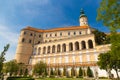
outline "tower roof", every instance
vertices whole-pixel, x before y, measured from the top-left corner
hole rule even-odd
[[[85,14],[83,9],[81,9],[80,14],[80,18],[83,17],[87,17]]]

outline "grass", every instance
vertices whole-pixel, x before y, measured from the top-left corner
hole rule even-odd
[[[94,79],[88,79],[76,78],[40,78],[38,79],[34,79],[37,80],[96,80]],[[107,79],[98,79],[101,80],[109,80]]]
[[[38,78],[40,79],[35,79],[38,80],[85,80],[81,78]]]

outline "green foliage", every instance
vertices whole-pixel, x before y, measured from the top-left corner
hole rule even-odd
[[[73,66],[71,69],[71,75],[72,77],[75,76],[75,71]]]
[[[35,80],[35,79],[27,77],[8,77],[7,80]]]
[[[119,23],[120,19],[120,0],[102,0],[100,4],[100,8],[99,6],[97,13],[98,12],[97,16],[97,20],[99,21],[103,21],[102,22],[104,26],[108,26],[111,31],[116,31],[114,30],[120,29],[120,21]]]
[[[96,44],[100,45],[103,44],[109,44],[110,42],[110,37],[103,32],[99,31],[100,30],[96,30],[92,32],[95,34],[95,40]]]
[[[87,69],[87,76],[89,77],[93,77],[93,73],[91,69],[90,68],[89,66]]]
[[[16,61],[17,60],[12,60],[8,62],[7,61],[4,65],[4,69],[3,67],[5,73],[9,73],[8,72],[12,75],[14,73],[15,75],[18,71],[19,67]]]
[[[80,66],[79,71],[79,77],[83,76],[83,72]]]
[[[50,75],[54,75],[54,72],[52,67],[51,70]]]
[[[63,75],[66,76],[66,75],[67,71],[66,73],[66,68],[64,67],[63,71]]]
[[[60,77],[61,73],[59,67],[58,70],[58,74]]]
[[[1,52],[0,57],[0,73],[1,73],[3,66],[3,62],[5,61],[5,57],[4,57],[10,45],[8,44],[3,48],[5,49]]]
[[[24,72],[24,76],[27,76],[28,74],[28,69],[26,68]]]
[[[106,52],[108,53],[101,53],[98,57],[98,62],[97,63],[101,70],[102,69],[107,70],[109,67],[110,69],[110,61],[111,63],[110,56],[111,58],[110,53],[111,52]]]
[[[37,63],[36,63],[34,67],[33,72],[35,74],[39,74],[40,75],[44,74],[47,66],[46,63],[45,63],[41,61]]]

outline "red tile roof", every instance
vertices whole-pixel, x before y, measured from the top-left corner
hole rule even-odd
[[[21,30],[28,30],[38,32],[47,32],[60,31],[72,30],[85,29],[89,28],[89,26],[72,26],[68,27],[56,28],[44,30],[43,29],[39,29],[28,26],[29,27],[27,27]]]

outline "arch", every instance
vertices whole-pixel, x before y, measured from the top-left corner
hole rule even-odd
[[[85,41],[82,41],[81,43],[82,47],[81,45],[82,49],[86,49],[86,45]]]
[[[93,48],[93,44],[92,40],[88,40],[88,44],[89,48]]]
[[[50,46],[48,46],[47,52],[49,55],[50,51]]]
[[[61,51],[61,47],[59,43],[57,46],[57,52],[60,52]]]
[[[62,52],[66,52],[66,45],[65,42],[62,46]]]
[[[73,51],[73,43],[71,43],[73,42],[69,43],[69,51]]]
[[[40,55],[41,49],[39,46],[38,51],[38,55]]]
[[[48,46],[47,51],[48,55],[50,52],[50,46]]]
[[[55,53],[55,45],[53,45],[52,48],[52,53]]]
[[[46,54],[46,47],[43,47],[43,54]]]
[[[26,39],[22,38],[22,42],[25,42],[25,40]]]
[[[37,48],[34,48],[33,55],[36,55],[36,52]]]
[[[75,50],[79,50],[79,42],[77,42],[79,41],[75,42]]]

